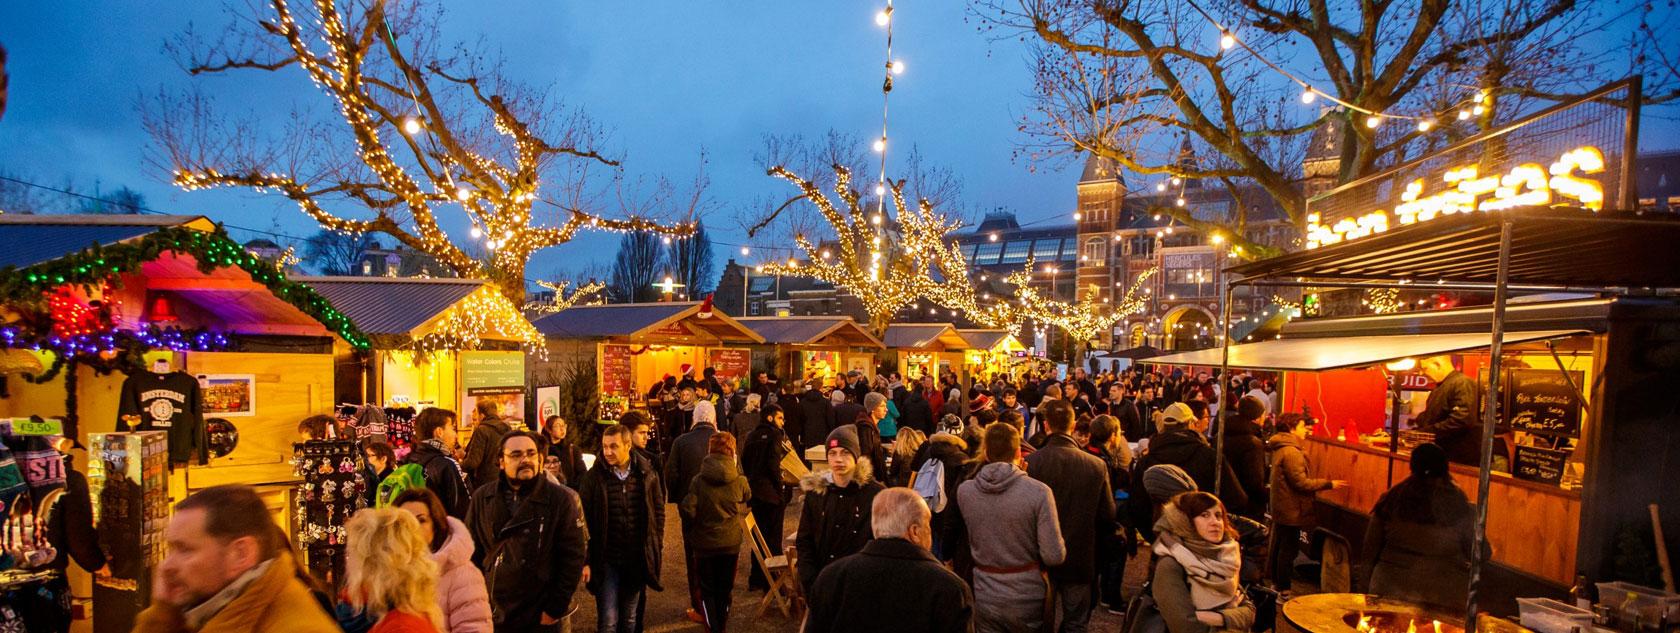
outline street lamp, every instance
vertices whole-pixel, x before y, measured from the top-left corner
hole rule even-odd
[[[652,284],[656,287],[660,289],[664,297],[663,301],[670,302],[677,288],[685,287],[685,284],[676,283],[671,275],[666,275],[661,283]]]

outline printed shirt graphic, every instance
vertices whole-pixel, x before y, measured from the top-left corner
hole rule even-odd
[[[164,430],[169,432],[169,450],[172,462],[186,462],[197,456],[202,464],[206,459],[208,445],[202,415],[200,388],[197,379],[185,372],[178,371],[166,374],[142,372],[131,375],[123,384],[118,415],[137,415],[142,419],[133,431]],[[125,427],[119,420],[119,429]]]

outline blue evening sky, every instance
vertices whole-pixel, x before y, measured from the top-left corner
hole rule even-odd
[[[693,175],[703,148],[710,156],[711,193],[722,207],[706,220],[715,241],[744,242],[736,213],[790,190],[765,176],[754,160],[766,134],[820,136],[831,129],[868,138],[879,129],[884,32],[874,24],[875,2],[843,2],[571,2],[559,0],[448,2],[445,40],[488,43],[504,52],[511,77],[536,85],[550,84],[569,105],[582,106],[611,132],[606,148],[623,156],[630,177],[665,175],[684,183]],[[194,81],[234,112],[279,122],[294,106],[321,103],[295,69],[270,77],[256,71],[190,80],[161,49],[164,41],[191,26],[212,35],[226,22],[220,2],[12,2],[0,4],[0,42],[9,50],[10,104],[0,124],[0,172],[54,185],[71,182],[80,190],[129,186],[145,194],[151,208],[185,214],[203,214],[232,225],[307,235],[316,227],[282,198],[228,190],[181,192],[142,162],[147,140],[136,104],[162,89],[178,89]],[[898,3],[895,53],[909,65],[891,96],[896,159],[913,142],[932,163],[949,168],[963,179],[965,207],[981,211],[1002,207],[1018,212],[1023,222],[1065,216],[1072,211],[1077,165],[1034,165],[1011,155],[1023,138],[1016,125],[1030,104],[1026,46],[1013,39],[994,41],[982,34],[960,0]],[[535,277],[611,259],[617,236],[589,236],[538,255],[529,272]],[[1645,150],[1677,147],[1673,120],[1647,118],[1642,135]],[[718,265],[737,251],[720,244]]]

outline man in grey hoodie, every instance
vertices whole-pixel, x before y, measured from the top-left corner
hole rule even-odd
[[[985,462],[973,479],[960,485],[957,495],[961,514],[986,520],[966,522],[974,563],[975,628],[978,633],[994,632],[1039,631],[1044,625],[1046,587],[1042,569],[1063,563],[1066,555],[1054,499],[1048,485],[1028,477],[1019,465],[1021,436],[1013,426],[996,422],[986,428],[983,441]]]

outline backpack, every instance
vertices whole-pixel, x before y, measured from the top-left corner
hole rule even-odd
[[[426,484],[423,467],[419,464],[411,463],[398,466],[377,486],[375,508],[383,508],[388,507],[393,499],[410,489],[425,488]]]
[[[947,497],[944,484],[945,478],[944,464],[938,459],[929,457],[918,470],[913,487],[914,491],[924,499],[932,512],[937,513],[945,509],[947,502]]]

